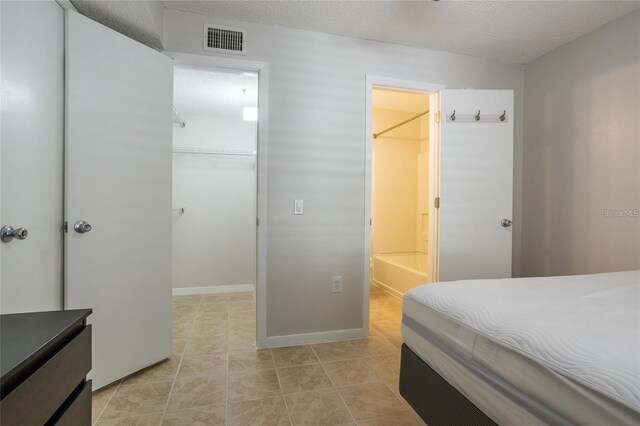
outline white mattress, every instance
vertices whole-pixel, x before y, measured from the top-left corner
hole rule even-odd
[[[494,280],[476,280],[429,284],[410,290],[405,296],[403,306],[403,338],[408,347],[495,421],[500,424],[570,423],[589,424],[640,424],[640,270],[592,275]]]

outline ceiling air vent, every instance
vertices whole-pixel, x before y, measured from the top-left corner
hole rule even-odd
[[[246,55],[245,40],[245,32],[246,31],[209,25],[204,25],[204,50],[215,51],[225,53],[239,54]]]

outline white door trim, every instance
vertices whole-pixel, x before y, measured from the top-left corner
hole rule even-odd
[[[257,261],[256,286],[256,304],[257,308],[256,317],[256,346],[261,347],[267,346],[266,332],[267,328],[266,319],[266,294],[267,240],[267,185],[268,133],[268,63],[234,58],[227,58],[205,55],[199,55],[165,51],[164,53],[174,59],[176,64],[193,65],[228,69],[252,71],[258,73],[258,90],[257,155],[257,218],[259,222],[256,235],[256,257]]]
[[[370,278],[371,232],[370,222],[371,214],[371,180],[372,158],[372,90],[374,86],[428,92],[436,94],[434,105],[439,109],[439,92],[444,89],[444,85],[428,82],[407,80],[370,75],[366,75],[365,94],[365,133],[364,137],[365,155],[365,174],[364,178],[365,200],[363,223],[364,228],[363,287],[363,309],[362,316],[364,329],[369,330]],[[434,137],[435,143],[430,144],[429,160],[430,164],[430,195],[439,196],[439,186],[437,180],[439,173],[439,154],[438,150],[439,144],[439,126],[431,126],[430,137]],[[433,253],[438,253],[432,249],[437,248],[437,239],[429,234],[429,250]],[[438,218],[431,215],[434,210],[432,201],[430,204],[430,225],[429,232],[435,231],[432,226]],[[437,256],[432,256],[433,261],[437,261]],[[432,264],[432,274],[434,269]]]

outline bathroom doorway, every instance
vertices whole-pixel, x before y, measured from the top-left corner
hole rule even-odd
[[[430,109],[430,92],[402,90],[394,88],[374,86],[372,90],[372,122],[371,204],[371,285],[395,295],[400,296],[413,287],[432,281],[432,266],[429,261],[430,215],[429,207],[430,193],[430,118],[433,113]]]
[[[380,333],[392,343],[398,339],[401,314],[401,297],[412,288],[438,280],[439,162],[439,130],[438,119],[440,87],[424,83],[367,77],[367,139],[365,209],[367,221],[365,232],[365,276],[369,277],[364,294],[365,298],[364,323],[369,325],[369,334]]]

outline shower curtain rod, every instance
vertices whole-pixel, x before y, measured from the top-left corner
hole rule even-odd
[[[373,138],[375,139],[379,136],[397,128],[414,120],[424,115],[429,113],[429,109],[425,111],[420,113],[412,117],[397,124],[382,131],[378,133],[373,133]]]

